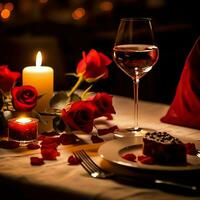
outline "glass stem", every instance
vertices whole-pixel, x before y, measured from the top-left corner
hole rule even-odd
[[[139,83],[139,79],[137,78],[133,80],[134,92],[134,131],[138,131],[139,130],[138,121],[138,99],[139,101],[138,95]]]

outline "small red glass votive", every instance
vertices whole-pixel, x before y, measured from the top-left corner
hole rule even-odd
[[[26,117],[20,117],[18,118],[13,118],[8,120],[8,136],[9,140],[13,140],[18,142],[22,145],[26,145],[26,144],[34,142],[37,142],[38,130],[38,119]]]

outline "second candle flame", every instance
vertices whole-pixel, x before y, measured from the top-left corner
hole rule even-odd
[[[41,51],[38,51],[37,55],[36,56],[36,67],[40,67],[42,64],[42,56]]]

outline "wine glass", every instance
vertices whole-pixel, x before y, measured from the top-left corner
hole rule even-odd
[[[151,129],[145,128],[141,128],[138,124],[138,91],[140,78],[142,78],[146,73],[150,71],[157,61],[159,56],[159,51],[157,46],[155,45],[154,36],[151,20],[151,18],[124,18],[120,20],[120,22],[113,50],[113,58],[118,67],[129,76],[133,80],[134,94],[134,123],[133,127],[122,130],[116,133],[115,136],[122,137],[126,136],[143,135],[147,132],[154,131]]]

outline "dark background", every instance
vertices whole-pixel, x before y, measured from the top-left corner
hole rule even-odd
[[[54,68],[55,72],[55,90],[68,90],[74,83],[75,79],[70,77],[66,77],[64,73],[71,72],[75,72],[77,64],[82,57],[83,49],[87,52],[93,48],[102,52],[112,58],[112,50],[120,18],[129,17],[151,17],[153,20],[153,26],[155,31],[155,35],[160,54],[159,61],[154,67],[140,82],[140,99],[165,103],[170,103],[173,99],[178,81],[186,58],[188,54],[199,34],[199,23],[200,15],[198,9],[198,0],[183,1],[167,0],[18,0],[12,1],[0,0],[0,64],[7,64],[11,70],[20,71],[26,66],[35,65],[35,59],[37,51],[41,49],[43,56],[43,65],[48,65]],[[108,79],[96,82],[93,89],[96,91],[103,91],[115,94],[133,97],[132,80],[119,70],[113,62],[109,67],[110,74]]]

